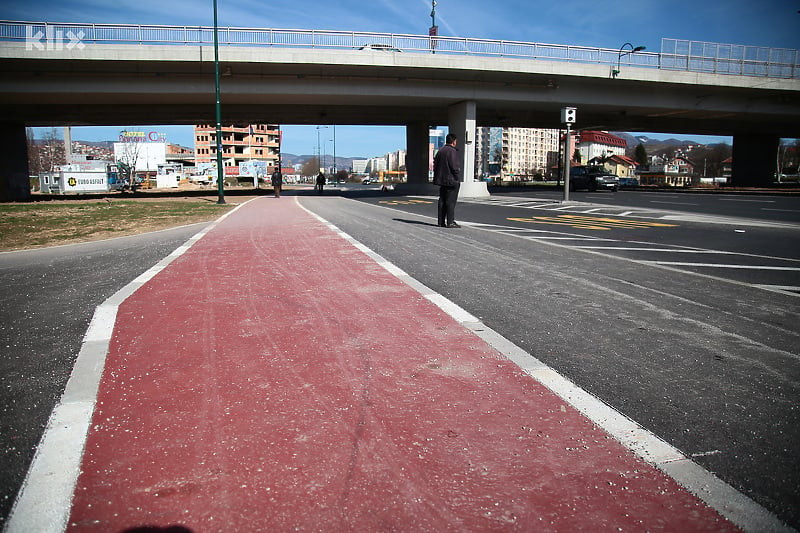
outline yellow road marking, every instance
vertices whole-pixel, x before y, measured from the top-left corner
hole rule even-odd
[[[634,229],[664,227],[678,227],[674,224],[668,224],[627,219],[619,219],[600,217],[593,217],[578,215],[565,214],[555,217],[539,216],[535,217],[513,218],[507,219],[512,221],[543,224],[565,225],[580,229],[603,230],[609,230],[613,228]]]

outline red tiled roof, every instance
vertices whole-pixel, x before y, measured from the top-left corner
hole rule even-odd
[[[627,148],[627,142],[621,138],[606,132],[596,131],[580,131],[580,143],[586,143],[593,142],[598,144],[602,144]]]
[[[609,159],[619,163],[634,167],[639,165],[639,163],[632,159],[624,155],[612,155]]]

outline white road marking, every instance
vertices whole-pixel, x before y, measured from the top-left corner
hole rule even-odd
[[[604,250],[627,251],[637,251],[660,252],[685,253],[700,254],[739,255],[735,252],[724,251],[706,250],[680,249],[670,248],[659,248],[637,247],[624,247],[602,246],[575,246],[579,249],[595,249]]]
[[[775,203],[775,200],[748,199],[738,198],[718,198],[718,201],[727,201],[740,202],[761,203]]]
[[[776,292],[787,295],[794,296],[800,296],[800,286],[771,285],[759,284],[760,285],[755,285],[755,287]]]
[[[765,265],[740,265],[730,264],[708,263],[675,262],[665,261],[643,261],[646,263],[652,263],[661,265],[674,266],[699,267],[712,268],[738,269],[749,270],[765,270],[788,271],[800,271],[800,267],[789,267]]]

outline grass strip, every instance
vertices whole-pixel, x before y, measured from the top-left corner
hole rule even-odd
[[[131,235],[183,225],[214,220],[236,204],[220,204],[201,198],[182,198],[167,200],[115,200],[48,202],[17,204],[0,204],[0,251],[7,251],[87,241],[126,235]]]

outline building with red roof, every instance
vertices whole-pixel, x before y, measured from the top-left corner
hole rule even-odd
[[[586,130],[579,132],[577,148],[580,154],[580,161],[586,163],[593,159],[598,158],[603,159],[613,155],[624,156],[627,146],[627,142],[623,139],[607,132],[601,131]]]

